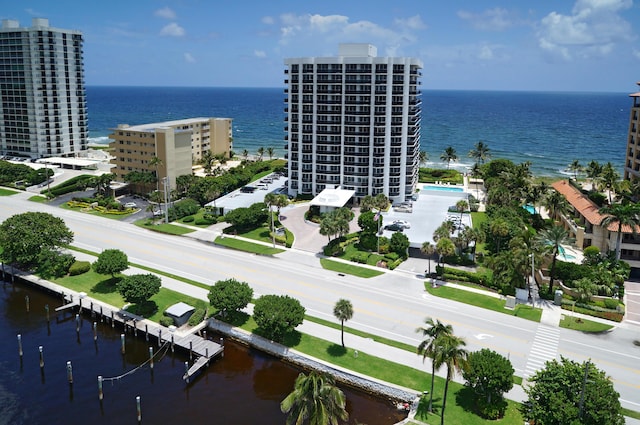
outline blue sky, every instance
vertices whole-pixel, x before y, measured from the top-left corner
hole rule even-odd
[[[640,77],[640,0],[551,0],[521,1],[453,0],[449,1],[423,0],[327,0],[319,1],[287,0],[264,1],[220,0],[121,0],[101,1],[73,0],[21,0],[3,3],[0,17],[19,20],[22,26],[30,26],[32,17],[48,18],[51,26],[79,30],[84,33],[86,81],[88,85],[276,87],[284,85],[283,58],[306,56],[335,56],[340,42],[367,42],[377,46],[379,55],[419,57],[424,63],[422,86],[427,89],[633,92]]]

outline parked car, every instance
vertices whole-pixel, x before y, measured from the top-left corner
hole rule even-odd
[[[412,207],[408,206],[401,205],[399,206],[393,207],[394,211],[399,212],[413,213],[412,212]]]
[[[129,209],[133,209],[137,208],[137,204],[134,202],[128,202],[124,204],[124,207]]]
[[[396,220],[391,223],[394,224],[401,226],[405,229],[407,229],[411,228],[411,223],[405,220]]]
[[[395,231],[403,232],[404,229],[405,228],[400,225],[393,223],[392,224],[386,225],[384,226],[384,230],[387,230],[397,232]]]

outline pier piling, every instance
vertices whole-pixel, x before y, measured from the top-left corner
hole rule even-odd
[[[149,346],[149,351],[150,367],[152,371],[154,366],[153,355],[153,347],[151,346]]]
[[[18,334],[17,336],[18,346],[18,350],[20,358],[22,359],[23,355],[22,340],[21,334]]]
[[[38,348],[39,350],[40,368],[43,369],[44,367],[44,361],[43,346],[39,346]]]
[[[103,399],[103,380],[102,376],[98,376],[98,386],[99,400],[102,401]]]
[[[48,324],[50,321],[50,311],[49,306],[47,303],[45,306],[46,320]]]
[[[30,309],[30,300],[28,295],[25,296],[26,312],[29,313]]]
[[[137,415],[138,424],[139,423],[141,423],[141,398],[140,396],[136,396]]]
[[[124,333],[120,335],[121,343],[121,352],[124,356],[125,352],[125,335]]]
[[[94,341],[97,341],[97,322],[93,322],[93,333]]]
[[[72,363],[71,361],[67,361],[67,378],[70,385],[74,384],[73,383],[73,378]]]

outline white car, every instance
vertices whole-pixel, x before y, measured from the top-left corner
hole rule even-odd
[[[137,204],[133,202],[128,202],[124,204],[124,207],[130,209],[135,209],[137,208]]]
[[[408,229],[412,227],[411,226],[409,222],[405,220],[394,220],[393,223],[404,228],[404,229]]]

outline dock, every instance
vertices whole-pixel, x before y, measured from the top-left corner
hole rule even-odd
[[[113,328],[116,323],[122,326],[125,332],[132,331],[135,337],[140,332],[148,342],[150,337],[155,338],[159,347],[164,343],[170,343],[172,349],[178,347],[189,354],[191,365],[185,372],[183,376],[184,381],[190,383],[203,369],[209,365],[211,359],[223,354],[222,337],[218,343],[194,334],[204,328],[204,324],[194,327],[187,332],[177,332],[174,327],[168,328],[122,309],[117,309],[110,305],[88,297],[84,292],[76,293],[66,288],[56,284],[25,273],[16,273],[20,278],[44,289],[61,295],[63,304],[55,309],[56,314],[75,313],[85,312],[90,314],[93,320],[110,323]]]

